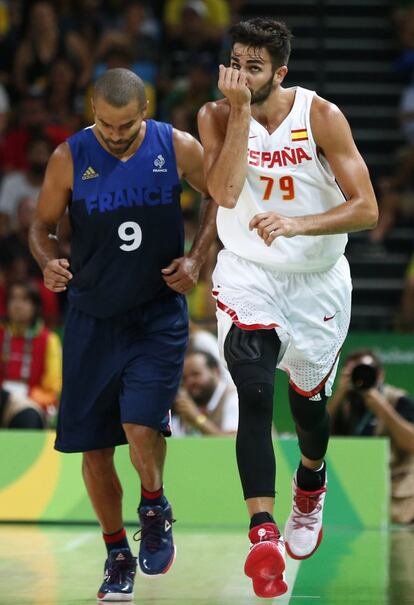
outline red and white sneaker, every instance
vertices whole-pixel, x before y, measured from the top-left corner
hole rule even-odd
[[[318,490],[314,491],[306,491],[299,488],[296,483],[296,474],[293,479],[293,499],[292,510],[286,524],[284,534],[286,545],[286,551],[291,558],[299,560],[308,558],[316,551],[322,540],[323,534],[322,522],[323,510],[326,489],[326,485]]]
[[[252,544],[244,566],[244,571],[246,575],[252,579],[254,592],[258,597],[269,598],[280,596],[285,593],[288,589],[284,574],[285,568],[285,548],[284,541],[275,523],[268,522],[257,526],[251,529],[249,533],[249,538]]]

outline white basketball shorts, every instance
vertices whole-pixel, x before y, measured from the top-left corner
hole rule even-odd
[[[306,397],[313,397],[325,387],[326,396],[330,396],[336,372],[339,354],[348,331],[350,319],[352,287],[349,266],[343,255],[335,265],[326,271],[314,273],[289,273],[275,272],[258,264],[241,258],[226,249],[219,253],[213,276],[213,294],[217,304],[218,334],[221,358],[225,364],[223,349],[224,342],[232,323],[243,329],[275,329],[282,343],[277,366],[288,374],[290,384],[297,392]]]

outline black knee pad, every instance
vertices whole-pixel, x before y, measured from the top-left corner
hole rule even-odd
[[[302,430],[309,431],[318,426],[326,421],[327,413],[326,407],[327,399],[324,388],[319,392],[320,400],[312,400],[311,398],[303,396],[298,393],[289,385],[289,399],[292,415],[295,422]]]
[[[226,338],[224,345],[224,353],[228,368],[233,380],[237,387],[248,384],[267,383],[273,384],[278,356],[281,344],[279,338],[274,330],[244,330],[233,324]]]
[[[243,419],[247,419],[247,424],[252,430],[260,423],[265,429],[269,423],[271,425],[273,413],[273,385],[268,383],[245,383],[239,395],[239,421],[243,423]]]

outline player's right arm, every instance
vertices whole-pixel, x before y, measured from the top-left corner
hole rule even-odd
[[[59,252],[58,243],[55,235],[57,226],[65,211],[71,197],[73,178],[73,162],[68,143],[63,143],[56,148],[49,160],[45,176],[39,196],[36,214],[29,233],[29,243],[31,252],[42,270],[46,287],[54,292],[61,292],[67,290],[67,285],[73,274],[69,271],[69,261],[65,258],[59,258]]]
[[[250,107],[251,93],[247,87],[245,74],[239,70],[221,65],[218,86],[227,100],[208,103],[201,108],[198,117],[198,127],[205,154],[204,164],[206,181],[209,192],[213,199],[221,206],[234,209],[245,182],[247,167],[246,161],[251,111]]]

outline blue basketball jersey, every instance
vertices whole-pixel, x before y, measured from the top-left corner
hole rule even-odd
[[[90,127],[80,131],[68,139],[73,159],[74,175],[72,198],[69,207],[72,235],[71,270],[74,276],[69,287],[69,298],[72,304],[84,312],[98,317],[111,317],[143,304],[172,293],[162,279],[161,270],[174,259],[183,255],[184,245],[183,221],[180,204],[181,185],[177,170],[173,142],[172,127],[168,124],[147,120],[145,137],[136,153],[126,161],[121,161],[106,151]]]

